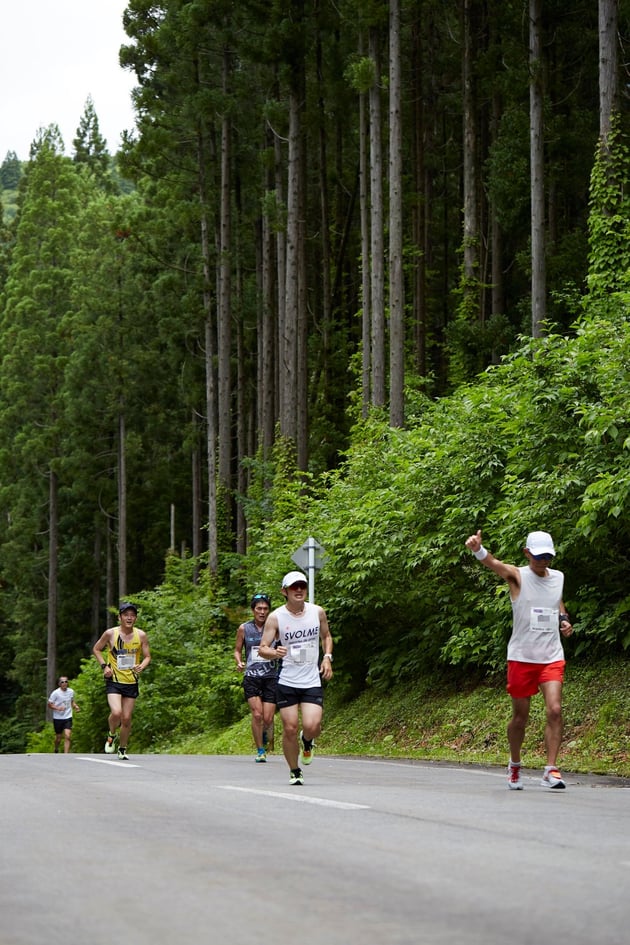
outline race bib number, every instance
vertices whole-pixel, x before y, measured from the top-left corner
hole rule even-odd
[[[258,647],[254,646],[251,650],[251,661],[254,662],[267,662],[263,657],[259,655]]]
[[[316,663],[318,658],[318,641],[311,641],[298,644],[292,644],[289,649],[289,654],[290,660],[294,663],[302,664],[309,663]]]
[[[117,669],[124,670],[133,669],[135,665],[135,653],[117,653]]]
[[[558,631],[559,627],[559,610],[551,608],[531,608],[530,613],[530,630],[538,632],[550,632]]]

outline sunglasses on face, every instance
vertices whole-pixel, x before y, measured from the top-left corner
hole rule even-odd
[[[546,553],[538,555],[532,555],[532,558],[537,561],[550,561],[552,560],[554,556],[550,554]]]
[[[300,589],[304,590],[307,588],[307,584],[303,582],[298,582],[291,585],[290,588],[295,590],[299,590]]]

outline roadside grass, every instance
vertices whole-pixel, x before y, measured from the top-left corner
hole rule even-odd
[[[323,731],[319,743],[320,752],[330,754],[435,760],[490,765],[506,765],[508,757],[506,728],[510,715],[510,701],[505,691],[504,677],[500,677],[467,687],[448,681],[422,680],[382,692],[368,689],[354,700],[344,703],[335,691],[334,682],[327,690]],[[630,686],[628,680],[630,661],[623,658],[612,658],[592,665],[571,662],[567,666],[563,695],[564,711],[564,735],[559,763],[568,772],[630,777]],[[244,754],[254,751],[248,714],[229,728],[196,736],[157,749],[174,753]],[[527,768],[544,765],[544,706],[541,696],[532,699],[531,714],[524,745],[523,760]],[[281,754],[281,723],[276,716],[275,731],[275,752]]]

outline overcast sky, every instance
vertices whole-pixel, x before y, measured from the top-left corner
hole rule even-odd
[[[120,68],[117,56],[121,45],[129,40],[122,27],[122,16],[128,0],[5,0],[2,4],[2,41],[0,55],[0,164],[8,151],[15,151],[20,160],[27,160],[31,143],[40,127],[57,124],[63,137],[67,155],[72,153],[74,139],[88,96],[92,96],[101,131],[111,154],[119,149],[121,131],[134,128],[134,117],[129,94],[135,83],[133,74]]]

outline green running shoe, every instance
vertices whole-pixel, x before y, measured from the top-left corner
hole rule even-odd
[[[300,764],[307,766],[311,764],[314,756],[315,743],[312,739],[310,743],[304,739],[302,730],[300,732],[299,738],[300,746],[300,753],[299,760]]]

